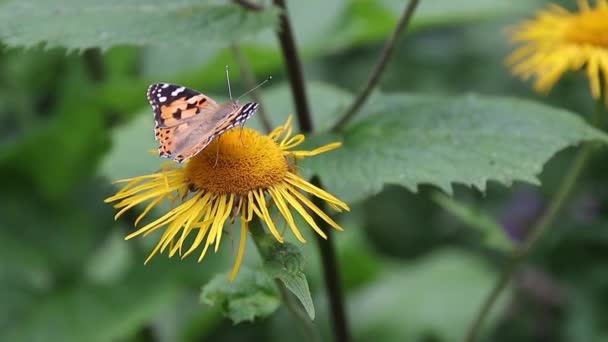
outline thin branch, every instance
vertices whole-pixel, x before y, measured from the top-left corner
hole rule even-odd
[[[325,221],[317,222],[327,236],[326,240],[319,235],[315,234],[320,251],[323,268],[325,284],[327,288],[329,305],[332,318],[334,337],[335,342],[346,342],[351,341],[345,309],[339,266],[335,250],[334,241],[332,238],[332,228]],[[327,207],[326,202],[315,197],[312,202],[324,212]],[[312,183],[318,187],[322,187],[320,180],[316,177],[312,179]]]
[[[491,310],[502,292],[506,287],[517,269],[526,259],[538,242],[554,222],[575,187],[577,180],[583,172],[584,168],[591,156],[596,143],[591,141],[585,143],[578,152],[575,158],[561,182],[557,191],[551,200],[547,209],[532,228],[524,243],[514,251],[506,267],[502,272],[494,286],[478,310],[474,319],[469,327],[465,340],[467,342],[474,342],[479,334],[483,323],[486,317],[490,314]],[[596,127],[601,128],[601,118],[605,116],[604,96],[597,101],[596,109],[591,120],[591,124]],[[607,85],[602,84],[601,94],[605,94],[603,87]]]
[[[249,10],[254,11],[260,11],[264,10],[264,7],[261,5],[251,1],[247,0],[233,0],[233,2]]]
[[[368,80],[359,92],[350,107],[345,112],[332,129],[335,131],[340,130],[347,122],[351,120],[365,102],[377,84],[384,70],[393,54],[395,46],[400,35],[407,27],[419,1],[417,0],[410,0],[403,13],[392,34],[387,40],[385,44],[379,60],[372,71]]]
[[[252,89],[258,85],[253,74],[251,67],[246,58],[243,54],[238,44],[233,44],[232,47],[233,53],[238,64],[246,85],[250,89]],[[251,91],[250,96],[259,104],[259,108],[257,111],[257,115],[261,120],[263,126],[266,132],[272,131],[272,125],[266,112],[260,95],[258,89]]]
[[[300,130],[305,133],[310,133],[313,129],[310,108],[308,103],[300,59],[297,50],[293,33],[284,0],[273,0],[273,3],[281,9],[280,20],[280,24],[278,36],[284,57],[299,122]],[[332,239],[325,240],[321,239],[317,239],[322,261],[325,284],[327,289],[330,306],[334,336],[336,342],[346,342],[350,341],[350,336],[348,330],[343,297],[342,288],[339,276],[339,266],[336,259],[335,249]],[[331,228],[325,227],[321,227],[328,233]]]
[[[96,48],[90,48],[85,50],[83,54],[83,58],[85,63],[86,71],[88,75],[93,81],[98,83],[104,81],[106,77],[106,69],[104,61],[103,56],[100,50]]]
[[[299,125],[301,131],[305,133],[313,132],[313,123],[311,117],[304,80],[302,68],[293,32],[284,0],[273,0],[274,4],[282,10],[279,19],[279,28],[277,32],[284,58],[287,70],[287,74],[291,85],[292,95],[294,99]]]
[[[567,198],[574,188],[575,184],[591,154],[594,142],[587,142],[579,151],[574,161],[563,180],[556,194],[553,198],[548,208],[541,217],[538,222],[532,229],[530,234],[522,246],[516,249],[504,270],[503,270],[491,291],[485,299],[478,311],[467,332],[465,341],[470,342],[476,341],[478,335],[485,319],[488,315],[502,292],[507,286],[518,267],[526,258],[532,249],[543,234],[552,224],[565,203]]]

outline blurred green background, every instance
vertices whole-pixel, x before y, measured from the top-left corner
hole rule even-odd
[[[146,152],[156,147],[152,133],[153,119],[144,95],[148,84],[161,81],[183,84],[221,98],[227,97],[223,65],[230,64],[234,94],[247,90],[231,48],[205,44],[205,37],[196,37],[197,44],[185,47],[125,46],[77,51],[46,47],[12,48],[5,44],[0,55],[0,320],[0,341],[182,341],[305,340],[291,316],[282,307],[272,316],[236,325],[221,316],[219,309],[199,303],[200,288],[217,273],[230,269],[234,256],[227,244],[218,255],[209,255],[203,263],[156,256],[149,265],[142,265],[155,239],[122,240],[131,231],[135,213],[114,222],[114,210],[102,201],[116,190],[111,181],[158,170],[162,160]],[[386,186],[381,193],[352,205],[352,213],[338,217],[346,232],[334,234],[347,298],[350,326],[357,341],[460,341],[483,297],[487,294],[503,264],[504,254],[434,202],[435,188],[424,185],[417,194],[397,186]],[[558,221],[521,271],[484,329],[484,341],[608,341],[608,234],[606,156],[597,154]],[[547,97],[533,94],[530,84],[512,78],[503,61],[510,50],[504,28],[532,15],[546,1],[468,0],[422,0],[409,31],[404,35],[380,85],[382,91],[445,94],[475,93],[524,97],[585,114],[594,108],[585,78],[579,74],[568,74]],[[394,0],[288,1],[316,116],[331,116],[345,109],[373,66],[405,3]],[[497,219],[514,240],[522,237],[545,205],[575,149],[571,148],[557,154],[543,169],[541,188],[517,182],[510,187],[491,183],[485,193],[462,186],[454,187],[457,201]],[[274,80],[262,90],[264,103],[276,126],[293,111],[278,44],[270,28],[240,46],[259,81],[272,74]],[[306,271],[317,310],[316,322],[326,340],[330,338],[325,292],[315,243],[300,246],[306,258]],[[260,263],[254,249],[249,246],[244,264]],[[574,10],[574,2],[560,1],[565,6]],[[255,118],[249,126],[260,127]]]

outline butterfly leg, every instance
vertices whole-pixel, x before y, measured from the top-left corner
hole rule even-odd
[[[243,141],[242,136],[242,134],[244,127],[245,122],[243,122],[240,127],[241,128],[240,133],[240,140],[243,147],[247,147],[246,146]]]
[[[216,152],[216,157],[215,162],[213,167],[214,169],[217,165],[219,160],[219,153],[220,147],[219,140],[221,137],[220,135],[217,139],[217,144],[216,142],[217,147]]]

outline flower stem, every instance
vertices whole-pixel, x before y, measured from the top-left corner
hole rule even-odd
[[[377,84],[392,55],[399,36],[405,29],[408,25],[418,3],[418,0],[410,0],[390,37],[387,39],[380,57],[377,63],[372,71],[368,80],[359,92],[351,105],[337,122],[332,129],[334,131],[340,130],[347,122],[351,120],[365,102]]]
[[[91,80],[98,83],[104,81],[106,78],[106,67],[104,64],[103,56],[100,50],[96,48],[89,48],[84,51],[83,56],[87,73]]]
[[[327,289],[333,325],[334,338],[336,342],[346,342],[351,341],[345,309],[343,292],[341,283],[339,266],[336,255],[334,243],[332,237],[332,229],[323,221],[317,223],[327,236],[326,240],[316,233],[315,235],[321,256],[323,268],[325,283]],[[315,197],[312,202],[326,213],[326,202]],[[323,187],[318,177],[314,177],[311,182],[318,187]]]
[[[590,155],[592,147],[592,143],[586,143],[579,151],[565,176],[562,181],[557,192],[551,201],[548,208],[534,226],[523,244],[515,250],[509,260],[507,265],[500,275],[491,291],[482,304],[470,326],[466,336],[465,341],[470,342],[476,341],[478,335],[482,324],[515,272],[518,267],[526,258],[529,253],[555,219],[575,185],[577,179],[580,175]]]
[[[286,65],[299,123],[300,130],[304,133],[309,133],[313,131],[313,124],[310,109],[307,98],[302,69],[296,46],[294,37],[284,0],[274,0],[272,2],[282,10],[280,17],[280,26],[278,35]],[[339,266],[336,259],[335,247],[332,240],[317,239],[319,249],[321,254],[324,279],[328,295],[332,320],[333,330],[336,342],[346,342],[350,341],[345,312],[342,289],[339,279]],[[329,229],[322,228],[329,234]],[[317,204],[321,207],[325,204]]]
[[[283,54],[291,87],[292,95],[294,99],[299,125],[300,130],[305,133],[313,132],[313,124],[305,86],[302,68],[293,32],[284,0],[273,0],[273,3],[280,8],[281,12],[279,19],[279,28],[277,33]]]
[[[557,191],[544,212],[533,227],[523,243],[515,249],[508,261],[507,265],[501,273],[492,289],[480,307],[468,330],[464,341],[471,342],[476,341],[485,318],[488,316],[503,290],[505,289],[518,267],[524,262],[529,254],[554,221],[574,188],[578,179],[591,155],[595,145],[594,141],[588,141],[580,148],[568,170],[560,184]],[[597,126],[602,116],[605,107],[598,105],[591,120],[593,125]],[[603,103],[603,98],[597,101]]]
[[[303,329],[308,340],[312,342],[320,342],[321,340],[319,333],[315,325],[311,320],[307,313],[303,309],[299,302],[295,301],[283,282],[278,279],[274,279],[275,284],[279,292],[281,300],[294,319],[302,324]],[[258,251],[264,260],[268,259],[268,255],[265,255],[264,249],[260,245],[262,240],[266,234],[262,228],[261,223],[257,219],[249,224],[249,230]]]

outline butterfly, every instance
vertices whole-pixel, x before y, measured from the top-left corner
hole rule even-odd
[[[170,158],[179,163],[189,159],[196,155],[227,130],[243,123],[255,113],[258,107],[258,103],[252,102],[241,105],[238,100],[230,100],[227,104],[220,105],[211,98],[202,93],[183,86],[165,83],[157,83],[149,86],[147,93],[147,98],[154,112],[155,126],[155,138],[160,144],[158,150],[159,156]]]

